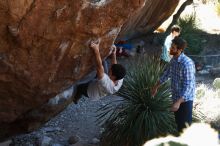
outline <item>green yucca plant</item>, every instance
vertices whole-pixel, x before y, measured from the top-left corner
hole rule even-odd
[[[156,95],[154,96],[151,95],[151,90],[158,80],[163,70],[163,68],[160,64],[159,60],[158,60],[148,56],[135,59],[129,63],[127,74],[122,87],[117,94],[123,98],[120,101],[112,102],[99,109],[98,122],[104,126],[105,130],[102,135],[102,145],[109,146],[140,146],[146,141],[156,137],[163,136],[167,134],[174,134],[176,131],[176,126],[174,116],[172,112],[170,112],[171,103],[171,94],[168,81],[160,86]],[[114,104],[116,104],[116,109],[114,105]]]

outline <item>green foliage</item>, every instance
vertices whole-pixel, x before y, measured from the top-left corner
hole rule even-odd
[[[181,18],[179,18],[177,24],[182,28],[181,32],[181,36],[186,40],[188,45],[187,46],[186,51],[185,49],[186,54],[198,54],[202,51],[201,46],[202,38],[198,35],[203,31],[198,28],[199,24],[197,20],[195,15],[193,14],[191,15],[186,15],[185,17]]]
[[[213,82],[213,86],[217,89],[220,89],[220,78],[216,78]]]
[[[220,0],[201,0],[203,4],[213,3],[218,2],[220,2]]]
[[[141,146],[146,141],[159,136],[163,136],[167,134],[174,134],[176,131],[176,126],[174,118],[174,114],[170,111],[171,103],[171,93],[169,87],[170,86],[168,82],[165,83],[160,86],[155,96],[151,96],[151,88],[155,85],[161,74],[163,70],[163,68],[160,64],[159,60],[157,60],[151,57],[141,57],[130,63],[126,77],[124,83],[122,87],[118,93],[119,96],[123,97],[119,103],[116,108],[113,108],[114,103],[110,103],[99,109],[98,122],[104,125],[105,129],[102,135],[102,141],[103,145],[108,146]]]
[[[186,144],[184,144],[176,142],[170,141],[171,142],[163,143],[156,146],[189,146]]]
[[[200,98],[204,97],[205,93],[205,90],[204,89],[200,89],[196,91],[196,98],[200,99]]]
[[[220,98],[220,90],[219,88],[216,92],[218,98]]]
[[[216,6],[216,11],[218,16],[220,16],[220,1],[216,4],[215,8]]]

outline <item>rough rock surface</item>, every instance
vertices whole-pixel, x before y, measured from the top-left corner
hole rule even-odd
[[[0,89],[0,140],[15,134],[23,132],[31,131],[37,128],[46,121],[66,107],[71,101],[70,96],[73,90],[72,84],[77,82],[91,71],[93,67],[93,57],[91,51],[88,47],[88,42],[92,39],[101,38],[101,54],[103,58],[108,52],[108,48],[113,42],[125,21],[146,4],[153,3],[146,8],[150,9],[148,16],[159,16],[166,13],[165,8],[163,13],[160,11],[151,10],[152,6],[160,8],[161,4],[152,0],[87,0],[31,0],[21,0],[17,1],[1,0],[0,3]],[[152,27],[157,19],[161,19],[166,16],[162,16],[159,18],[155,18],[149,23]],[[166,11],[170,13],[169,6]]]
[[[41,111],[53,111],[46,108],[42,109],[41,105],[46,104],[47,101],[90,72],[93,66],[91,50],[87,46],[88,41],[94,38],[102,38],[101,46],[103,49],[101,52],[103,57],[107,54],[108,48],[112,43],[117,35],[124,21],[136,10],[142,6],[144,1],[136,0],[125,1],[123,0],[103,0],[99,1],[73,0],[21,0],[17,1],[3,0],[0,3],[0,34],[1,38],[0,43],[0,97],[0,129],[1,133],[0,138],[15,132],[31,130],[40,124],[26,124],[36,120],[41,116],[36,116],[39,111],[29,113],[31,110],[41,108]],[[116,11],[123,7],[127,8],[122,11]],[[15,123],[20,126],[12,127]]]
[[[179,0],[171,0],[167,1],[155,0],[147,0],[144,7],[135,12],[135,14],[127,20],[127,22],[123,26],[119,35],[120,38],[127,38],[125,39],[135,38],[135,37],[149,33],[151,33],[165,21],[170,16],[171,16],[177,6],[179,2]]]

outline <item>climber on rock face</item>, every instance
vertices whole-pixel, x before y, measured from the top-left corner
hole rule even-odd
[[[102,62],[101,55],[100,57],[99,47],[100,41],[91,41],[89,45],[89,48],[91,48],[95,56],[96,67],[96,71],[97,73],[96,78],[84,84],[81,84],[77,86],[76,93],[72,95],[75,103],[81,98],[81,94],[93,100],[97,100],[107,95],[109,95],[113,94],[118,91],[121,87],[123,83],[123,79],[126,73],[126,69],[120,64],[117,64],[116,53],[116,48],[114,45],[111,47],[111,51],[112,50],[110,55],[111,59],[111,65],[109,69],[109,72],[107,73],[104,72],[104,68]]]

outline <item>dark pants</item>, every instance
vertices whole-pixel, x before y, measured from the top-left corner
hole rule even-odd
[[[75,95],[74,96],[73,101],[76,105],[78,102],[78,101],[82,96],[83,95],[87,97],[88,97],[87,91],[88,87],[88,86],[90,82],[86,82],[88,83],[84,83],[77,86]]]
[[[190,125],[192,122],[192,115],[193,101],[186,101],[188,102],[181,103],[180,108],[179,107],[178,111],[174,112],[175,116],[176,124],[177,122],[177,127],[179,132],[182,132],[183,128],[186,128],[186,124]]]

